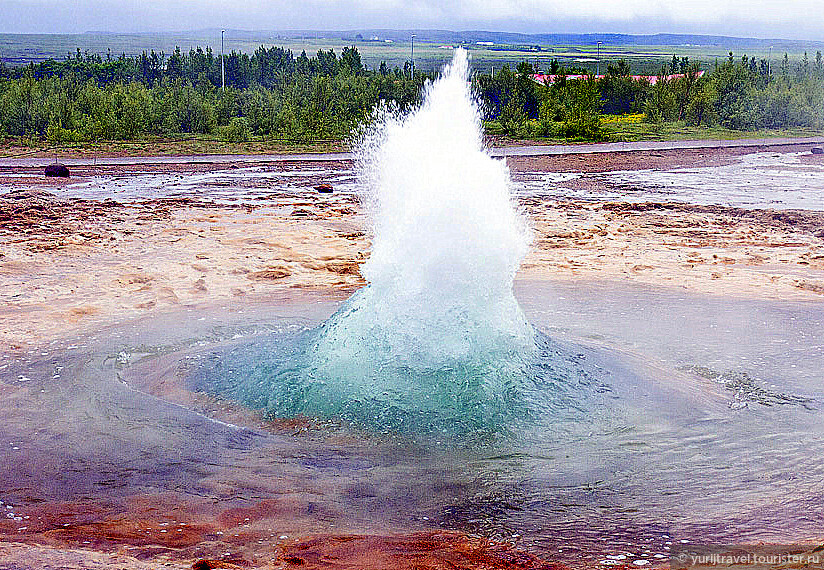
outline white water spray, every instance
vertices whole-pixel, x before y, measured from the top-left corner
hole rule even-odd
[[[513,204],[508,168],[502,160],[494,160],[483,147],[479,112],[468,86],[468,52],[459,49],[439,80],[428,86],[423,104],[406,117],[388,116],[364,139],[359,162],[362,183],[367,187],[374,230],[372,254],[361,270],[370,285],[352,298],[344,310],[337,314],[317,343],[317,354],[339,374],[351,375],[351,364],[366,364],[376,358],[418,370],[431,370],[468,362],[485,361],[495,354],[529,349],[533,334],[513,295],[512,286],[517,269],[528,250],[528,226]]]
[[[290,347],[265,345],[239,350],[215,369],[220,385],[233,396],[276,417],[310,416],[342,420],[374,431],[475,439],[513,429],[514,423],[530,416],[541,395],[560,391],[565,373],[546,358],[551,351],[537,339],[512,293],[513,278],[528,248],[528,227],[513,203],[508,169],[503,161],[493,159],[483,148],[479,111],[469,91],[467,53],[460,49],[441,77],[427,87],[423,104],[404,118],[390,114],[366,135],[360,152],[359,169],[373,223],[373,252],[362,270],[369,285],[355,294],[331,318]]]

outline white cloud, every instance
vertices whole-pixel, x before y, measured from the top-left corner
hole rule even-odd
[[[824,34],[824,8],[821,0],[628,0],[616,1],[594,0],[231,0],[131,0],[116,2],[97,0],[76,0],[69,2],[54,0],[0,0],[0,32],[72,32],[106,29],[114,31],[175,30],[211,27],[231,27],[249,29],[344,29],[378,27],[404,28],[425,27],[444,29],[484,29],[536,32],[662,32],[823,38]]]

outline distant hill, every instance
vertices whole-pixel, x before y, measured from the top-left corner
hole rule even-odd
[[[799,49],[807,48],[812,45],[824,46],[824,42],[816,42],[775,38],[770,39],[707,35],[675,34],[634,35],[628,34],[593,33],[583,34],[559,33],[531,34],[475,30],[471,31],[457,31],[422,29],[417,30],[364,29],[360,30],[332,31],[304,30],[257,32],[233,31],[233,34],[249,34],[249,36],[264,34],[273,34],[285,38],[324,38],[335,37],[356,39],[358,35],[367,40],[373,37],[395,41],[408,41],[413,33],[418,41],[442,43],[461,43],[492,42],[497,44],[542,45],[593,45],[600,41],[605,46],[625,46],[629,45],[648,46],[698,46],[723,47],[732,49],[743,48],[765,48],[772,47],[776,49],[794,48]]]
[[[449,51],[440,47],[462,44],[474,48],[473,65],[487,70],[505,64],[515,65],[526,58],[557,58],[563,63],[586,65],[593,62],[591,52],[585,60],[581,54],[592,51],[597,42],[613,48],[632,60],[633,67],[638,73],[654,72],[660,67],[662,54],[685,53],[693,60],[713,61],[733,50],[736,54],[759,52],[763,55],[771,47],[774,59],[787,51],[797,59],[805,52],[811,55],[824,50],[824,42],[680,34],[633,35],[627,34],[570,34],[560,33],[530,34],[488,31],[458,31],[423,29],[367,29],[350,30],[226,30],[225,49],[250,53],[260,46],[283,46],[297,54],[304,49],[311,54],[320,49],[340,50],[343,45],[357,45],[367,66],[376,67],[384,61],[390,66],[402,67],[409,56],[408,43],[413,33],[416,37],[416,66],[423,70],[437,69],[451,57]],[[13,66],[53,59],[63,60],[78,50],[104,56],[135,55],[153,50],[170,55],[178,45],[184,52],[197,47],[211,48],[216,55],[220,50],[221,31],[218,27],[191,31],[134,33],[88,32],[81,34],[0,34],[0,61]],[[418,42],[422,43],[420,53],[417,49]]]

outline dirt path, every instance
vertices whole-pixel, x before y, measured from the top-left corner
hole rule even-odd
[[[647,141],[598,143],[561,145],[557,144],[509,144],[492,148],[491,154],[496,157],[529,157],[629,153],[664,151],[705,150],[711,149],[728,150],[742,149],[746,152],[752,152],[759,148],[779,149],[791,146],[808,147],[824,144],[824,137],[797,137],[793,138],[779,138],[715,140]],[[351,152],[276,154],[218,154],[196,155],[142,156],[105,155],[88,157],[66,156],[57,151],[47,156],[14,156],[0,157],[0,168],[42,168],[57,160],[69,166],[99,166],[163,164],[215,164],[293,162],[317,162],[351,160],[355,157]]]

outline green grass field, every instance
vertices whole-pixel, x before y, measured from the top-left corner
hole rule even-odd
[[[66,35],[34,35],[0,34],[0,58],[8,65],[20,65],[52,59],[63,59],[78,48],[84,52],[118,55],[122,54],[133,55],[152,50],[170,53],[178,46],[185,51],[198,47],[211,47],[216,55],[220,50],[220,31],[215,32],[119,34],[93,33]],[[233,50],[250,53],[262,45],[288,48],[297,55],[304,50],[311,55],[320,50],[334,49],[337,54],[346,45],[356,45],[366,64],[375,69],[383,60],[391,67],[401,67],[410,58],[411,44],[407,41],[386,42],[342,37],[316,38],[281,37],[275,34],[245,32],[238,38],[227,32],[224,45],[227,53]],[[596,45],[567,45],[525,46],[501,44],[485,46],[472,43],[463,45],[471,52],[472,66],[477,71],[488,73],[507,64],[513,67],[522,61],[537,63],[542,70],[547,69],[552,59],[558,59],[562,64],[586,67],[594,72],[597,67],[598,49]],[[707,67],[726,57],[730,49],[724,46],[600,46],[600,69],[605,70],[608,63],[626,59],[632,66],[633,72],[654,74],[675,55],[700,62]],[[439,43],[415,41],[415,66],[427,72],[438,68],[451,59],[452,50]],[[736,56],[747,55],[765,59],[771,54],[768,48],[754,47],[750,49],[734,49]],[[796,62],[803,57],[804,49],[796,47],[787,55]],[[783,56],[784,50],[775,49],[771,55],[776,66]],[[813,61],[817,47],[811,45],[807,55]]]
[[[274,140],[263,137],[252,137],[250,141],[239,143],[220,140],[210,135],[182,135],[162,137],[150,136],[131,141],[108,141],[67,144],[53,144],[37,138],[0,137],[0,158],[17,158],[43,156],[57,158],[67,156],[141,156],[217,154],[283,154],[325,152],[340,152],[350,150],[348,141],[334,141],[307,143]],[[656,124],[619,120],[605,123],[606,141],[617,142],[668,140],[725,140],[823,136],[824,132],[811,129],[797,128],[745,131],[738,131],[715,127],[688,127],[682,122]],[[493,146],[512,144],[567,144],[577,142],[592,142],[550,137],[537,139],[522,138],[514,139],[500,135],[491,134],[487,142]]]
[[[785,138],[822,136],[823,132],[819,130],[799,127],[779,129],[765,129],[745,131],[727,129],[719,126],[709,127],[694,127],[688,126],[682,121],[655,124],[642,122],[632,123],[618,122],[605,124],[604,128],[609,140],[620,142],[664,140],[723,140]]]
[[[658,123],[648,123],[643,120],[643,113],[632,115],[603,115],[601,123],[603,134],[602,142],[669,141],[684,140],[724,140],[819,137],[824,135],[824,131],[811,128],[795,127],[776,129],[732,130],[720,126],[704,127],[689,126],[683,121],[674,121]],[[486,132],[499,144],[515,143],[520,144],[531,141],[537,144],[567,144],[571,142],[596,142],[591,140],[550,136],[537,138],[533,133],[538,132],[539,124],[537,120],[527,121],[519,133],[507,135],[499,121],[489,121],[484,123]],[[555,123],[556,132],[560,131],[563,123]]]

